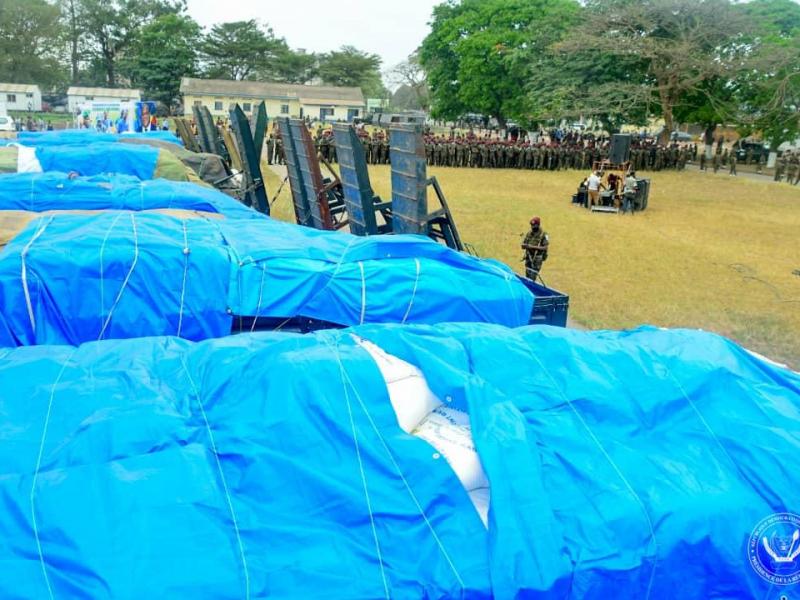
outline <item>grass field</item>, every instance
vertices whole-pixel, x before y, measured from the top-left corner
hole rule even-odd
[[[540,215],[551,240],[550,256],[541,273],[548,285],[571,295],[570,314],[575,323],[590,328],[630,328],[641,324],[700,328],[721,333],[756,351],[800,369],[800,277],[792,272],[800,268],[800,188],[694,172],[646,174],[653,180],[648,210],[635,216],[591,213],[569,202],[582,174],[572,171],[553,173],[507,170],[482,170],[431,168],[428,173],[437,176],[448,199],[463,239],[473,245],[481,255],[499,259],[521,272],[522,267],[519,243],[531,216]],[[372,184],[382,197],[390,198],[389,167],[371,167]],[[292,220],[288,183],[274,207],[275,217]],[[278,177],[271,173],[267,180],[271,196],[277,191]]]

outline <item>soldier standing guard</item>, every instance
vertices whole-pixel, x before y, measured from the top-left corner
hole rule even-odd
[[[775,182],[780,182],[782,179],[783,173],[785,169],[786,163],[786,159],[784,154],[776,161],[774,173],[774,178],[773,178]]]
[[[796,155],[791,155],[786,158],[787,183],[796,184],[798,171],[798,160]]]
[[[540,225],[540,218],[537,216],[531,219],[530,223],[531,227],[530,231],[526,234],[521,246],[525,253],[524,259],[526,270],[526,276],[534,282],[539,276],[543,263],[548,257],[549,238]]]

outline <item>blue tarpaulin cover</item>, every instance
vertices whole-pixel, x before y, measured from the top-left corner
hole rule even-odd
[[[605,600],[611,598],[778,598],[789,589],[763,581],[748,563],[748,541],[755,524],[772,513],[796,510],[800,502],[800,376],[757,358],[721,337],[694,331],[583,332],[547,327],[506,328],[483,324],[451,324],[439,326],[370,326],[312,334],[256,333],[196,343],[169,337],[92,343],[79,347],[35,347],[0,350],[0,495],[1,499],[0,596],[4,598],[564,598]],[[379,369],[352,333],[421,368],[435,394],[468,412],[474,440],[492,490],[487,530],[453,471],[424,440],[401,431]]]
[[[159,149],[148,145],[133,145],[101,142],[85,145],[49,145],[36,147],[36,156],[44,172],[52,171],[67,172],[74,171],[85,177],[105,173],[117,173],[135,176],[140,179],[151,179],[155,176],[156,165],[159,155]]]
[[[106,209],[129,210],[145,210],[163,208],[188,209],[219,213],[232,218],[260,218],[260,213],[246,207],[239,201],[211,187],[162,179],[142,180],[126,175],[101,175],[71,178],[65,173],[49,172],[42,173],[0,174],[0,210],[25,210],[39,212],[54,210],[99,210]]]
[[[233,316],[272,318],[308,317],[339,325],[370,323],[436,323],[448,321],[490,322],[511,326],[527,324],[535,299],[515,274],[503,264],[455,252],[423,236],[376,236],[368,238],[302,227],[264,217],[245,219],[177,218],[160,214],[120,211],[110,211],[93,215],[55,214],[33,220],[0,253],[0,346],[50,343],[78,343],[104,338],[122,338],[151,335],[177,335],[195,340],[230,334]]]
[[[148,139],[168,142],[183,146],[182,140],[169,131],[128,132],[121,134],[100,132],[95,130],[83,129],[36,132],[19,132],[16,139],[18,143],[29,146],[62,145],[83,145],[101,142],[116,142],[126,139]]]

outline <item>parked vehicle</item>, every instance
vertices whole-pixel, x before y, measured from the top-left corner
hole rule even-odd
[[[691,134],[685,132],[675,131],[671,135],[671,140],[678,142],[692,142],[694,138]]]
[[[5,116],[0,116],[0,132],[11,132],[16,131],[16,128],[14,120],[11,116],[3,115]]]
[[[769,144],[760,142],[744,140],[739,140],[733,146],[738,161],[744,161],[747,157],[748,151],[752,150],[751,155],[753,161],[758,161],[760,156],[764,156],[765,162],[768,157],[770,151]]]

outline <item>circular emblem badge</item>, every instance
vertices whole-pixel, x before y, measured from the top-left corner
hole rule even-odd
[[[749,538],[747,551],[750,564],[759,576],[773,584],[780,585],[790,585],[800,582],[800,516],[790,513],[776,513],[760,521],[753,530]]]

